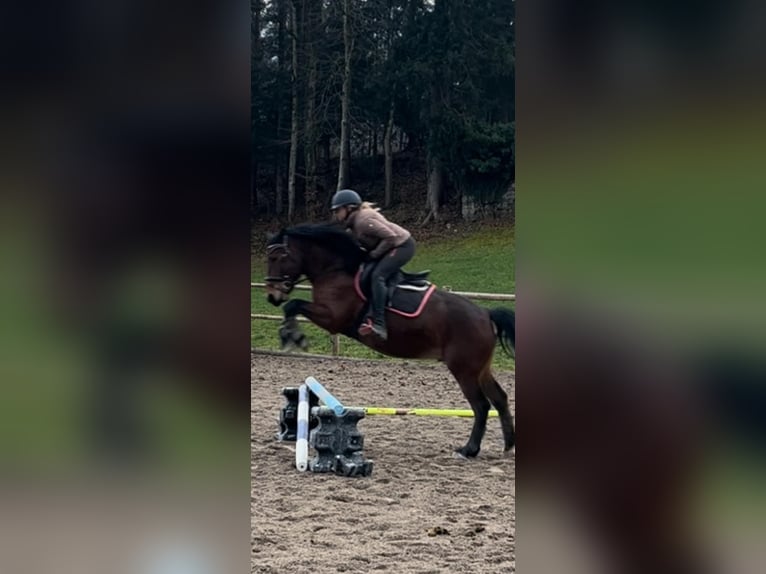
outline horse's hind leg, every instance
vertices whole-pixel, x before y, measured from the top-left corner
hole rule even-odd
[[[488,366],[482,378],[482,388],[485,394],[497,411],[499,416],[504,438],[504,450],[509,451],[515,446],[515,434],[513,420],[509,405],[507,393],[494,378]]]
[[[480,450],[482,440],[486,430],[488,415],[490,408],[490,402],[482,392],[475,378],[466,384],[460,380],[458,381],[474,413],[474,423],[467,444],[456,451],[464,457],[476,457]]]
[[[451,365],[448,361],[447,365],[457,380],[474,413],[474,421],[470,436],[466,445],[456,450],[457,453],[465,457],[476,457],[480,450],[481,442],[486,430],[487,420],[490,407],[490,402],[479,384],[478,370],[469,368],[465,365]]]

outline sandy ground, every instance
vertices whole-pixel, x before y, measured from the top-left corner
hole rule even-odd
[[[473,419],[459,418],[369,416],[359,423],[365,440],[365,456],[375,462],[372,477],[353,478],[297,472],[294,465],[294,443],[278,443],[274,438],[278,413],[284,402],[279,390],[286,386],[298,386],[309,374],[316,377],[347,406],[469,408],[458,387],[444,366],[438,363],[361,361],[293,358],[253,354],[251,367],[252,427],[251,442],[252,572],[271,573],[379,572],[412,573],[442,572],[501,573],[515,572],[515,455],[503,455],[499,419],[490,419],[481,454],[473,462],[454,458],[452,450],[466,442]],[[500,372],[496,377],[513,398],[513,373]]]

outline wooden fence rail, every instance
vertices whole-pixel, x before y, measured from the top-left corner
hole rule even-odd
[[[470,292],[452,291],[450,287],[446,286],[442,286],[441,289],[459,295],[472,299],[480,300],[501,301],[515,301],[516,297],[515,294],[502,294],[484,293]],[[293,289],[306,290],[310,290],[312,289],[310,285],[296,285]],[[263,283],[251,283],[251,288],[264,288],[267,286]]]

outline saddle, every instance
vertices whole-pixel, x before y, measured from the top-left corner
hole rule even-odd
[[[386,306],[391,310],[406,317],[413,317],[419,314],[436,286],[427,279],[431,271],[425,271],[417,273],[411,273],[401,270],[389,279]],[[356,278],[356,284],[358,293],[363,300],[369,301],[371,297],[371,276],[376,262],[368,262],[361,266]]]
[[[413,291],[426,291],[431,284],[427,279],[430,273],[430,270],[423,271],[418,273],[411,273],[400,270],[388,280],[388,301],[390,301],[394,291],[398,288]],[[370,284],[372,272],[375,268],[376,262],[368,262],[361,265],[359,284],[364,295],[369,299],[371,292]]]

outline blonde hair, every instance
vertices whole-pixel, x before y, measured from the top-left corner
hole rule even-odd
[[[376,211],[380,211],[380,208],[376,206],[376,204],[371,202],[365,201],[359,206],[359,210],[366,209],[373,209]]]

